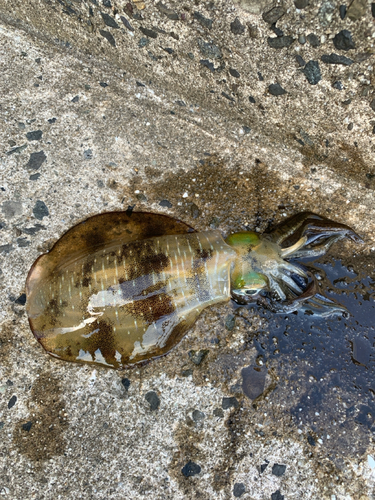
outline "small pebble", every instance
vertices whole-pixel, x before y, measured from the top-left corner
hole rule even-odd
[[[304,67],[306,63],[303,58],[299,55],[297,54],[295,57],[297,62],[300,67]]]
[[[352,38],[350,31],[346,30],[342,30],[338,34],[337,33],[333,39],[333,43],[336,49],[338,50],[342,50],[347,51],[355,48],[355,44]]]
[[[26,136],[27,140],[30,141],[37,141],[41,139],[43,132],[40,130],[35,130],[37,131],[32,131],[27,133]]]
[[[9,401],[8,404],[8,409],[10,409],[16,404],[17,400],[17,396],[13,395]]]
[[[270,94],[276,96],[280,96],[286,94],[286,91],[282,88],[280,84],[276,83],[277,84],[271,84],[268,89]]]
[[[237,408],[239,407],[239,403],[237,399],[234,397],[223,397],[222,400],[222,408],[224,409]]]
[[[285,474],[286,469],[286,465],[284,465],[274,464],[272,468],[272,474],[278,477],[280,477]]]
[[[28,432],[29,432],[32,426],[32,422],[30,421],[28,421],[28,422],[22,425],[23,430],[27,431]]]
[[[159,206],[163,207],[170,208],[173,206],[172,203],[167,200],[162,200],[159,202]]]
[[[110,16],[106,13],[101,12],[100,14],[101,14],[103,20],[106,25],[106,26],[111,27],[117,29],[119,28],[119,26],[115,20],[115,19]]]
[[[307,40],[312,47],[315,48],[320,46],[320,39],[314,34],[312,33],[307,36]]]
[[[39,200],[37,200],[33,209],[33,213],[36,219],[41,220],[45,217],[49,216],[49,211],[46,205],[43,201]]]
[[[203,420],[204,420],[205,416],[206,415],[202,412],[198,410],[194,410],[192,414],[192,417],[195,422],[199,422]]]
[[[126,378],[123,378],[121,381],[122,384],[126,392],[127,392],[129,388],[131,383],[130,379]]]
[[[192,362],[197,366],[199,366],[208,354],[209,352],[209,350],[202,350],[198,351],[190,350],[188,354],[189,357]]]
[[[301,71],[304,73],[307,80],[311,85],[316,85],[322,79],[321,74],[320,67],[318,61],[310,60],[305,66],[303,70]]]
[[[245,31],[245,26],[241,24],[241,23],[238,17],[236,17],[234,21],[230,24],[231,32],[234,34],[239,35],[244,33]]]
[[[271,500],[284,500],[284,495],[281,494],[280,490],[277,490],[277,491],[271,494]]]
[[[298,9],[304,9],[309,4],[309,0],[294,0],[295,7]]]
[[[344,88],[341,81],[335,81],[332,86],[336,89],[341,91]]]
[[[242,483],[235,483],[233,489],[233,496],[237,498],[240,498],[245,491],[245,485]]]
[[[262,17],[265,22],[270,24],[274,24],[275,23],[284,15],[285,11],[283,7],[281,6],[275,6],[270,10],[262,14]]]
[[[184,476],[187,477],[195,476],[201,472],[201,467],[197,464],[189,460],[189,462],[183,467],[181,471]]]
[[[112,34],[109,32],[105,30],[99,29],[99,32],[101,35],[103,37],[108,41],[111,46],[116,47],[116,43],[114,38]]]
[[[334,53],[330,53],[332,54],[326,54],[321,56],[322,63],[323,62],[327,64],[338,64],[348,66],[350,66],[354,61],[344,56],[338,55]]]
[[[346,15],[347,9],[346,5],[340,5],[339,10],[340,17],[343,21]]]
[[[157,410],[159,408],[160,404],[160,400],[156,392],[154,391],[150,391],[146,393],[145,397],[146,401],[150,404],[150,410],[153,411]]]

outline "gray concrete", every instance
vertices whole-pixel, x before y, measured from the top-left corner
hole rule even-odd
[[[270,358],[266,365],[265,390],[255,402],[242,392],[241,369],[253,365],[260,352],[255,342],[262,331],[272,339],[268,321],[256,310],[235,310],[236,322],[232,331],[225,326],[226,317],[234,312],[230,303],[205,311],[185,338],[169,355],[144,367],[121,372],[64,363],[50,358],[32,336],[20,298],[31,263],[71,226],[98,212],[127,209],[161,212],[179,218],[198,229],[217,226],[224,234],[250,226],[260,231],[294,213],[309,209],[354,227],[366,242],[359,248],[341,243],[332,254],[360,263],[362,273],[374,274],[375,208],[374,132],[375,128],[374,57],[374,28],[370,2],[355,0],[347,17],[340,19],[339,2],[323,0],[297,10],[292,0],[285,1],[276,27],[293,39],[288,47],[272,48],[267,38],[276,36],[262,17],[276,2],[231,1],[198,2],[131,2],[111,0],[112,8],[95,1],[0,0],[1,87],[0,250],[0,423],[0,494],[12,499],[233,498],[233,492],[245,499],[293,499],[362,500],[375,498],[374,433],[349,415],[336,434],[315,430],[312,446],[309,423],[299,424],[293,413],[313,385],[320,386],[324,399],[310,414],[325,428],[340,420],[351,380],[339,389],[339,399],[323,380],[310,380],[307,367],[317,363],[312,353],[306,361],[298,356]],[[356,48],[336,49],[332,38],[343,29],[350,30]],[[320,57],[334,53],[352,60],[350,65],[324,63]],[[189,350],[210,350],[199,367],[190,361]],[[374,392],[358,392],[351,404],[371,404]],[[181,470],[191,460],[202,468],[198,474],[185,478]],[[160,400],[160,408],[152,410],[144,395],[155,390]],[[278,83],[286,93],[272,96],[269,85]],[[235,397],[237,405],[223,410],[223,398]],[[307,41],[310,33],[317,35],[319,47]],[[305,66],[295,55],[318,64]],[[121,381],[125,376],[131,381],[127,391]],[[159,206],[161,200],[169,200],[171,207]],[[298,371],[298,385],[289,382]],[[127,27],[119,16],[124,16],[134,31]],[[347,353],[351,352],[350,342],[345,338]],[[275,464],[287,466],[281,474]],[[365,377],[373,377],[372,367]]]

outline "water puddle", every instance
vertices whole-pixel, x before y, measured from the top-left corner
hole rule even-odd
[[[325,260],[304,262],[318,274],[323,292],[347,307],[350,314],[346,317],[319,318],[308,311],[279,316],[260,309],[257,311],[269,326],[252,341],[268,370],[273,369],[277,372],[278,380],[275,390],[269,394],[268,399],[254,402],[265,410],[277,406],[283,407],[301,431],[309,436],[311,446],[315,446],[316,442],[325,447],[329,457],[336,460],[348,453],[363,453],[375,428],[375,257],[369,258],[362,262],[359,257],[350,264],[331,258]],[[243,370],[243,393],[249,393],[248,380],[250,367]],[[263,371],[259,369],[253,380],[259,380]]]

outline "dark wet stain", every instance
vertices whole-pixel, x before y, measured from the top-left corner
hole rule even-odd
[[[304,165],[310,167],[319,164],[324,164],[338,172],[342,175],[343,173],[363,185],[366,184],[367,187],[371,187],[369,183],[366,183],[366,174],[371,170],[370,165],[367,164],[361,153],[360,149],[349,143],[340,143],[330,149],[324,148],[315,144],[310,146],[306,145],[301,149],[301,151],[305,158]]]
[[[190,462],[201,464],[205,462],[205,452],[201,449],[200,444],[204,439],[204,433],[183,423],[179,423],[174,432],[174,439],[179,449],[173,455],[169,468],[169,473],[178,484],[180,492],[185,498],[198,499],[200,498],[205,500],[207,497],[206,492],[200,487],[198,482],[190,477],[186,476],[180,471]]]
[[[49,372],[41,374],[36,380],[27,399],[27,406],[30,413],[29,416],[19,422],[15,427],[13,433],[13,444],[17,451],[35,464],[49,460],[54,457],[63,455],[67,444],[64,437],[64,433],[67,427],[67,422],[64,410],[64,405],[61,399],[61,389],[60,380]]]

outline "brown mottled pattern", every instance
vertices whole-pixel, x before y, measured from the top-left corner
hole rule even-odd
[[[61,252],[54,253],[55,248],[63,248],[65,235],[51,252],[37,261],[28,279],[28,313],[33,332],[48,352],[62,359],[102,364],[114,367],[128,366],[166,353],[178,342],[206,306],[230,299],[229,278],[229,269],[235,253],[223,240],[218,230],[209,232],[158,236],[146,239],[127,242],[111,240],[109,245],[104,248],[100,245],[86,254],[81,247],[72,259],[70,255],[62,262],[57,260]]]

